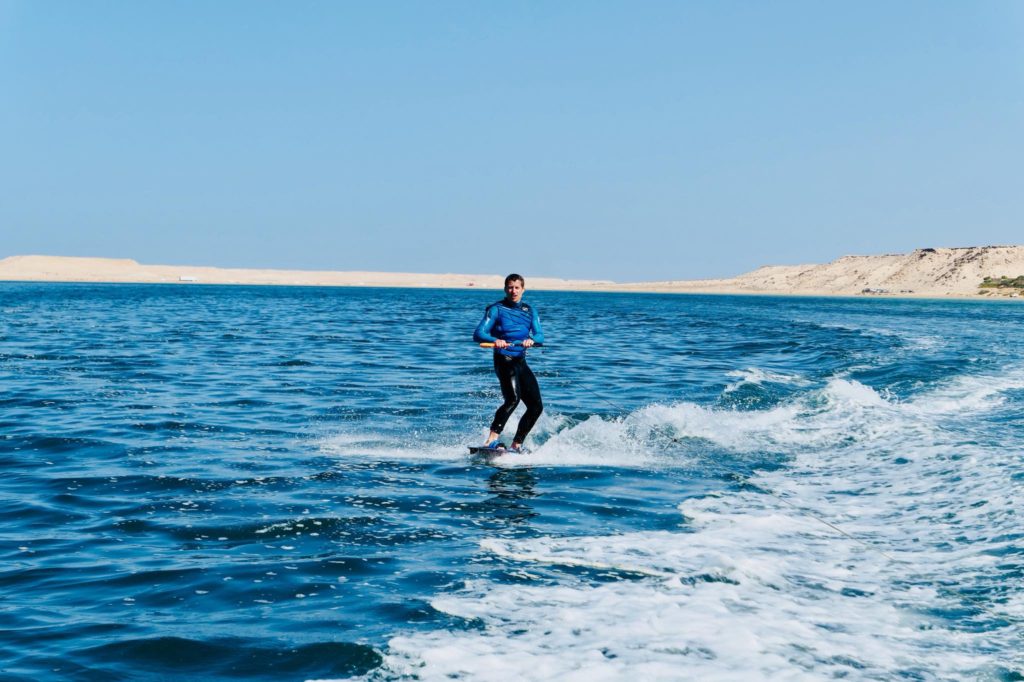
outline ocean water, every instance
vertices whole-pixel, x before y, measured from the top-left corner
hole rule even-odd
[[[473,460],[464,448],[480,441],[500,396],[488,353],[471,343],[472,328],[500,292],[330,288],[32,284],[0,283],[0,680],[822,680],[1022,680],[1024,671],[1024,349],[1024,309],[1018,303],[594,294],[526,291],[542,315],[549,344],[530,353],[547,405],[526,455]]]

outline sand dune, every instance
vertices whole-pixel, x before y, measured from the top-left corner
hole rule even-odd
[[[846,256],[822,265],[766,266],[731,279],[652,282],[635,285],[642,290],[693,292],[783,294],[792,295],[868,295],[937,296],[1007,296],[1015,294],[1016,290],[978,289],[985,277],[1017,277],[1024,274],[1024,246],[985,246],[979,247],[918,249],[908,254],[890,254],[870,256]]]
[[[1017,289],[978,289],[984,277],[1016,277],[1024,275],[1024,246],[987,246],[958,248],[923,248],[910,253],[869,256],[846,256],[823,265],[765,266],[735,278],[624,283],[601,280],[574,280],[527,275],[529,288],[552,290],[805,295],[846,295],[946,297],[992,297],[1017,295]],[[139,264],[136,260],[26,255],[0,259],[0,281],[106,282],[357,286],[501,289],[503,274],[428,274],[349,271],[317,271],[226,268]]]

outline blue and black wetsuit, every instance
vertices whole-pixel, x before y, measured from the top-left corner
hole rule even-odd
[[[536,344],[542,344],[544,339],[537,311],[525,302],[514,303],[504,299],[487,307],[483,318],[473,335],[476,342],[493,342],[502,339],[513,345],[500,349],[494,348],[494,369],[500,383],[504,402],[497,410],[490,428],[496,433],[501,433],[507,421],[521,401],[526,405],[527,409],[518,426],[513,442],[522,444],[542,412],[543,406],[538,382],[526,362],[526,350],[520,343],[529,338]]]

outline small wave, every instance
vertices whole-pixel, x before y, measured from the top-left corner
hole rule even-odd
[[[136,422],[131,424],[132,429],[148,432],[163,432],[196,434],[205,433],[223,433],[238,430],[218,424],[162,419],[164,420]]]
[[[300,359],[291,359],[285,360],[275,363],[275,366],[284,367],[303,367],[314,366],[315,363],[308,361]]]
[[[84,449],[88,449],[96,451],[113,450],[120,454],[121,446],[110,441],[99,439],[80,437],[43,436],[31,436],[29,437],[16,437],[17,444],[20,448],[52,454],[60,454],[80,451]]]
[[[729,393],[734,391],[747,384],[759,386],[768,383],[787,384],[797,386],[805,386],[810,383],[806,378],[796,374],[788,374],[764,370],[754,367],[741,370],[734,370],[726,373],[727,376],[739,379],[725,387],[724,392]]]

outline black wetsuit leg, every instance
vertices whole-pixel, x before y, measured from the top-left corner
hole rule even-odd
[[[499,381],[504,402],[496,411],[490,428],[493,432],[501,434],[508,419],[514,412],[520,401],[518,381],[516,381],[515,360],[511,358],[494,353],[494,369]]]
[[[542,413],[543,407],[539,386],[536,378],[524,359],[519,363],[518,380],[520,397],[527,408],[518,425],[516,434],[512,442],[522,444]]]
[[[521,399],[527,409],[518,426],[514,441],[521,444],[535,424],[543,410],[543,405],[537,380],[524,358],[510,358],[495,353],[494,360],[494,368],[501,387],[504,403],[497,409],[490,430],[500,434],[508,419],[513,414]]]

